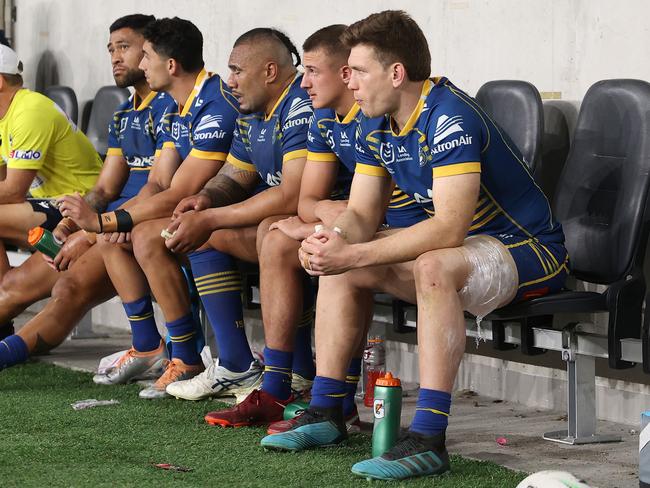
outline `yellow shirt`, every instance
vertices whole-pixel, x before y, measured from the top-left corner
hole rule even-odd
[[[54,102],[41,94],[22,88],[15,95],[6,114],[0,121],[0,148],[1,164],[6,164],[8,168],[38,170],[30,188],[30,195],[36,198],[52,198],[77,191],[84,194],[94,185],[101,169],[102,161],[89,140],[85,136]]]

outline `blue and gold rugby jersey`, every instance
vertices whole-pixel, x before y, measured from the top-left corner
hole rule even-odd
[[[162,126],[164,142],[162,147],[175,147],[183,161],[189,156],[209,160],[225,160],[231,145],[235,128],[235,122],[239,113],[238,103],[228,87],[217,74],[209,73],[204,68],[197,77],[195,86],[180,111],[169,113],[164,117]]]
[[[345,199],[349,197],[350,187],[356,163],[355,143],[360,122],[364,117],[356,102],[342,121],[333,109],[317,109],[311,122],[308,137],[308,157],[311,161],[334,162],[340,161],[339,170],[334,198]],[[393,192],[386,214],[386,223],[392,227],[407,227],[427,218],[428,214],[410,197],[397,187]]]
[[[518,149],[472,98],[456,87],[446,78],[425,81],[418,105],[399,134],[393,133],[389,116],[362,121],[358,140],[361,151],[357,152],[356,172],[380,176],[392,176],[399,187],[416,200],[428,213],[433,214],[432,197],[432,178],[480,172],[480,192],[474,217],[468,235],[485,234],[512,241],[512,237],[543,239],[548,242],[564,242],[561,225],[553,220],[548,200],[534,181]]]
[[[165,93],[152,92],[142,101],[135,93],[116,110],[109,128],[109,134],[107,155],[117,155],[123,157],[129,167],[129,176],[120,194],[120,199],[129,199],[135,196],[147,181],[150,170],[158,151],[162,148],[161,126],[162,118],[166,113],[176,111],[176,104],[170,96]]]
[[[263,181],[256,191],[261,191],[280,184],[282,179],[282,162],[307,156],[307,132],[313,112],[309,96],[300,86],[302,76],[298,74],[281,95],[270,113],[266,115],[260,112],[251,114],[241,115],[237,120],[237,128],[227,161],[237,167],[250,172],[257,172]]]

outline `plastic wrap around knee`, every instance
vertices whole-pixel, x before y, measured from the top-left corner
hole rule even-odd
[[[460,291],[460,297],[464,309],[476,316],[478,321],[497,308],[510,302],[516,294],[518,286],[518,274],[515,262],[507,248],[497,239],[489,236],[481,235],[468,237],[464,242],[463,249],[466,261],[469,266],[468,278],[464,286]]]

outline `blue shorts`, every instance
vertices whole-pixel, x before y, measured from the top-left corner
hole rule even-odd
[[[46,229],[52,231],[63,218],[57,207],[53,204],[51,199],[43,199],[27,198],[26,200],[33,208],[34,212],[43,213],[46,217],[46,221],[40,226]]]
[[[505,245],[512,255],[518,270],[519,282],[518,291],[512,303],[542,296],[560,291],[564,287],[566,279],[569,273],[569,260],[567,251],[562,243],[548,242],[534,238],[526,238],[521,236],[503,235],[494,236]]]
[[[106,212],[110,212],[115,210],[119,208],[122,205],[129,200],[130,200],[130,197],[119,197],[119,198],[111,202],[107,205]]]

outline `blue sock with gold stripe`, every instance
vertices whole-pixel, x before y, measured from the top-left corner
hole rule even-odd
[[[191,313],[171,322],[166,323],[172,346],[171,353],[172,358],[180,358],[185,364],[192,365],[200,364],[201,359],[196,347],[196,328],[194,322],[193,316]]]
[[[451,403],[451,394],[446,392],[422,388],[421,387],[416,405],[416,412],[409,430],[425,435],[431,436],[445,431],[447,427]]]
[[[343,413],[346,417],[352,413],[355,405],[355,397],[359,380],[360,380],[362,358],[352,358],[346,377],[346,395],[343,402]]]
[[[21,337],[17,335],[10,335],[2,340],[0,343],[0,370],[27,361],[29,355],[29,351],[27,345]]]
[[[287,400],[291,394],[292,365],[292,353],[273,349],[265,347],[264,352],[264,361],[265,365],[262,385],[261,389],[280,400]]]
[[[133,347],[138,351],[145,352],[151,351],[159,347],[161,338],[155,323],[151,297],[148,295],[132,302],[124,302],[123,306],[131,326]]]
[[[343,402],[346,395],[346,382],[331,378],[320,376],[315,376],[312,391],[312,398],[310,404],[311,407],[320,408],[334,408],[338,407],[342,408]]]
[[[242,372],[248,370],[253,359],[244,328],[241,294],[242,290],[241,277],[234,259],[229,255],[213,249],[188,254],[196,287],[215,335],[219,352],[219,364],[229,370],[235,372]]]
[[[310,280],[306,280],[304,287],[303,312],[296,333],[294,344],[292,370],[301,376],[309,380],[314,378],[316,371],[313,358],[312,343],[312,332],[314,317],[314,290]]]

